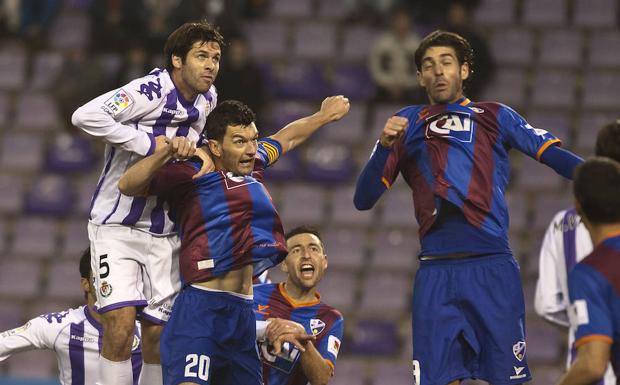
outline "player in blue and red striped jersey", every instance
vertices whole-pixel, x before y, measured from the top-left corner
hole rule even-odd
[[[565,177],[571,178],[573,168],[583,160],[557,146],[560,141],[545,130],[532,127],[511,108],[496,102],[473,102],[465,97],[463,84],[472,75],[473,52],[468,42],[457,34],[437,30],[424,38],[415,55],[420,85],[425,88],[431,104],[405,107],[388,120],[370,159],[358,179],[354,202],[358,210],[370,209],[401,173],[412,190],[416,218],[420,226],[421,264],[415,280],[412,317],[414,374],[417,382],[427,385],[457,384],[462,379],[479,378],[495,384],[520,384],[530,379],[525,353],[524,303],[518,265],[512,255],[508,240],[508,211],[504,196],[509,177],[509,149],[514,148],[549,166]]]
[[[289,252],[281,267],[287,274],[287,281],[276,284],[263,284],[254,286],[254,309],[257,321],[269,322],[265,333],[267,337],[279,335],[288,325],[281,320],[296,322],[307,334],[315,336],[315,340],[305,342],[305,351],[301,352],[293,347],[279,354],[274,354],[266,340],[259,342],[261,358],[263,363],[263,375],[264,385],[290,385],[327,384],[333,373],[343,334],[344,321],[341,312],[322,302],[317,287],[324,274],[328,264],[323,243],[317,230],[304,226],[293,229],[286,234],[286,241]]]
[[[152,194],[167,202],[179,225],[181,238],[180,269],[184,287],[175,302],[170,320],[162,336],[161,347],[164,383],[252,385],[261,383],[260,362],[256,349],[256,323],[252,305],[252,277],[279,263],[287,254],[283,231],[279,216],[263,183],[263,172],[283,154],[302,143],[320,127],[345,115],[349,109],[349,100],[342,96],[326,97],[317,113],[291,123],[273,135],[259,141],[254,112],[240,102],[226,101],[217,106],[207,117],[208,147],[217,170],[194,179],[201,162],[169,162],[178,151],[182,152],[188,141],[183,138],[175,138],[165,147],[156,149],[155,153],[132,166],[119,181],[119,189],[127,195]]]
[[[568,281],[571,306],[569,313],[571,327],[575,332],[574,347],[577,351],[577,356],[567,372],[559,381],[559,385],[567,385],[592,384],[602,379],[610,361],[618,379],[620,372],[620,164],[609,158],[597,157],[589,160],[577,169],[575,174],[574,193],[576,201],[576,208],[590,234],[594,247],[593,252],[576,265],[569,275]]]

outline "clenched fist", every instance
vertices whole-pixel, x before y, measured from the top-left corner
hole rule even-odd
[[[408,125],[408,119],[404,117],[396,116],[391,116],[387,121],[384,127],[380,137],[380,141],[381,145],[385,147],[389,147],[404,134]]]
[[[323,114],[328,121],[336,121],[340,119],[349,112],[350,106],[349,99],[341,95],[328,97],[322,102],[321,106],[320,113]]]

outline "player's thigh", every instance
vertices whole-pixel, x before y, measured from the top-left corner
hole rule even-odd
[[[131,233],[137,231],[123,226],[97,226],[89,223],[89,234],[91,250],[91,264],[97,297],[96,305],[100,312],[131,306],[145,306],[146,302],[143,292],[140,261],[148,246],[138,237]]]
[[[144,261],[142,273],[142,279],[144,283],[144,291],[148,304],[143,310],[143,317],[156,324],[163,325],[168,321],[174,300],[181,288],[181,280],[179,272],[179,263],[178,261],[180,244],[177,236],[169,236],[167,237],[153,237],[151,246],[148,256]]]

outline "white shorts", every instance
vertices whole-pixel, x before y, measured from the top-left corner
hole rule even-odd
[[[131,227],[118,225],[96,225],[89,222],[88,229],[91,251],[91,263],[97,296],[96,307],[100,313],[119,308],[131,306],[142,308],[142,318],[157,324],[163,324],[168,321],[174,300],[181,287],[178,262],[180,241],[177,235],[158,237]]]

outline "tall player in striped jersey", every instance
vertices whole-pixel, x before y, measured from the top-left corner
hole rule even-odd
[[[508,240],[508,212],[504,196],[509,177],[509,149],[514,148],[549,166],[565,177],[571,178],[573,168],[583,160],[557,146],[559,140],[545,130],[534,128],[509,107],[496,102],[473,102],[465,97],[463,84],[472,74],[473,52],[468,42],[458,34],[436,31],[424,38],[414,56],[420,85],[425,88],[431,104],[405,107],[388,120],[369,160],[358,180],[354,201],[357,209],[370,209],[401,173],[412,190],[421,243],[420,266],[414,283],[412,325],[414,378],[417,384],[433,385],[458,384],[461,379],[478,378],[494,384],[521,384],[530,378],[525,351],[524,303],[518,264],[512,255]]]
[[[323,242],[317,230],[303,226],[292,229],[286,235],[288,254],[281,266],[287,277],[286,281],[278,284],[262,284],[254,286],[254,309],[257,321],[269,321],[265,335],[278,334],[287,326],[281,320],[288,320],[297,324],[301,330],[315,336],[315,340],[305,342],[305,351],[301,352],[295,347],[279,354],[273,354],[266,340],[258,342],[263,366],[263,375],[264,385],[286,385],[327,384],[333,375],[336,361],[340,348],[343,333],[344,321],[340,312],[321,301],[317,288],[327,268],[328,263]]]
[[[592,251],[592,242],[589,234],[575,208],[570,208],[561,211],[555,215],[547,230],[540,250],[539,273],[535,297],[535,309],[540,316],[551,322],[564,327],[569,327],[569,322],[567,310],[569,306],[569,298],[567,276],[574,266]],[[620,120],[602,127],[597,136],[595,148],[595,155],[611,158],[620,162]],[[575,358],[576,352],[573,348],[575,329],[569,329],[567,368]],[[611,366],[609,366],[603,380],[600,381],[600,385],[616,385],[616,379]]]
[[[214,27],[205,22],[184,24],[170,35],[164,48],[167,64],[166,69],[155,69],[148,75],[98,97],[78,109],[73,116],[73,123],[90,135],[101,138],[106,142],[105,165],[92,199],[89,226],[89,236],[93,258],[93,268],[98,296],[96,305],[103,318],[104,333],[100,382],[104,385],[129,385],[131,381],[130,353],[134,321],[139,313],[142,320],[143,351],[144,365],[141,384],[161,384],[161,371],[159,351],[159,339],[163,325],[169,317],[173,298],[180,288],[178,269],[178,238],[166,204],[156,197],[131,197],[120,194],[117,186],[119,178],[131,164],[154,151],[157,141],[167,137],[186,137],[192,142],[196,142],[204,127],[207,115],[217,104],[217,94],[212,84],[218,74],[223,38]],[[203,154],[205,168],[209,168],[208,155]],[[196,151],[193,145],[187,150]]]
[[[0,362],[16,353],[36,349],[49,349],[55,352],[58,360],[59,378],[62,385],[90,385],[95,383],[98,375],[99,359],[102,342],[102,332],[101,317],[94,309],[96,296],[91,268],[91,256],[90,249],[86,249],[80,259],[79,270],[81,278],[80,282],[86,301],[86,305],[73,309],[42,315],[29,321],[24,325],[15,329],[0,333]],[[142,365],[139,325],[136,323],[132,340],[131,364],[132,368],[132,384],[137,385]]]
[[[170,320],[163,332],[161,346],[165,384],[198,384],[261,385],[260,361],[256,349],[256,322],[252,306],[252,277],[279,263],[287,254],[281,221],[269,194],[262,182],[265,169],[274,163],[280,156],[302,143],[323,125],[341,118],[349,111],[349,100],[342,96],[326,97],[317,113],[291,123],[273,135],[259,141],[254,113],[242,103],[228,100],[217,106],[207,118],[209,149],[217,170],[197,178],[192,177],[200,167],[199,161],[171,162],[171,147],[160,150],[132,166],[119,181],[119,188],[127,195],[154,194],[169,203],[178,220],[181,235],[180,270],[185,285],[175,302]]]
[[[559,381],[559,385],[580,385],[593,384],[601,380],[610,362],[618,378],[620,374],[620,163],[608,158],[597,157],[589,160],[577,169],[575,174],[574,193],[576,201],[576,208],[592,239],[594,250],[574,267],[568,278],[571,305],[569,310],[571,327],[575,328],[575,338],[574,347],[577,351],[576,357],[568,371]]]

